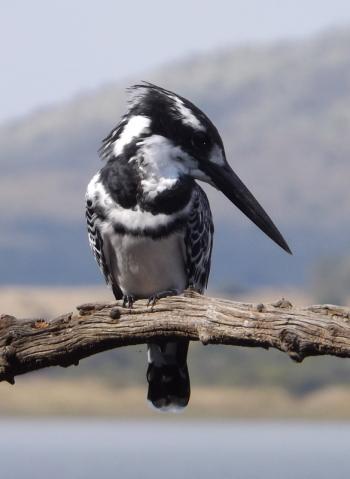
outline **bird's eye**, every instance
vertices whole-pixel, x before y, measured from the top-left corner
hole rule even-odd
[[[210,145],[210,140],[208,136],[205,133],[201,132],[195,132],[197,133],[193,134],[191,141],[193,146],[196,148],[204,148]]]

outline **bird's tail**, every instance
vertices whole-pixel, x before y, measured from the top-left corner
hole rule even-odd
[[[174,341],[172,342],[154,343],[148,345],[148,361],[147,380],[149,385],[147,398],[155,408],[167,411],[175,411],[186,407],[189,401],[190,395],[190,383],[187,365],[187,356],[189,341]]]

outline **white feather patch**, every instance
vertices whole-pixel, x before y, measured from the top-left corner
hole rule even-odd
[[[120,155],[123,151],[124,147],[130,143],[133,139],[139,137],[143,133],[147,132],[149,128],[151,121],[150,119],[141,115],[137,115],[130,118],[130,119],[125,126],[119,138],[115,141],[113,149],[115,156]]]
[[[182,100],[181,100],[177,97],[173,97],[175,104],[177,110],[180,116],[183,123],[189,125],[198,130],[205,131],[206,129],[199,120],[190,109],[185,106]]]
[[[193,159],[178,146],[173,145],[173,143],[166,138],[160,135],[153,135],[139,142],[140,150],[136,161],[139,160],[139,168],[142,176],[141,185],[144,193],[149,199],[153,199],[160,193],[173,186],[177,181],[181,173],[188,173],[191,166],[193,166]]]
[[[86,197],[95,204],[102,206],[107,217],[107,222],[101,224],[101,228],[107,227],[112,223],[117,223],[122,224],[127,230],[136,230],[149,228],[153,229],[158,227],[165,226],[176,219],[188,214],[192,207],[192,198],[189,202],[182,210],[172,214],[164,214],[160,213],[155,215],[149,212],[142,210],[137,206],[133,209],[126,209],[116,204],[106,190],[100,179],[100,173],[97,173],[92,179],[88,186]]]

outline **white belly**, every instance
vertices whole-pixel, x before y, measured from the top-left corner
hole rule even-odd
[[[139,298],[147,298],[153,294],[166,290],[175,289],[181,292],[186,288],[187,280],[184,259],[184,233],[178,232],[164,238],[155,240],[151,238],[128,235],[122,235],[118,234],[108,235],[108,240],[104,244],[109,250],[106,256],[110,258],[111,262],[109,266],[114,278],[124,294],[129,294]]]

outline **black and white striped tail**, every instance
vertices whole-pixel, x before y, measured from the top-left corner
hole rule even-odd
[[[147,398],[155,408],[166,411],[175,411],[186,407],[190,398],[190,383],[187,365],[187,354],[189,345],[189,341],[177,341],[175,342],[167,342],[148,345],[148,363],[147,378],[149,386]]]

